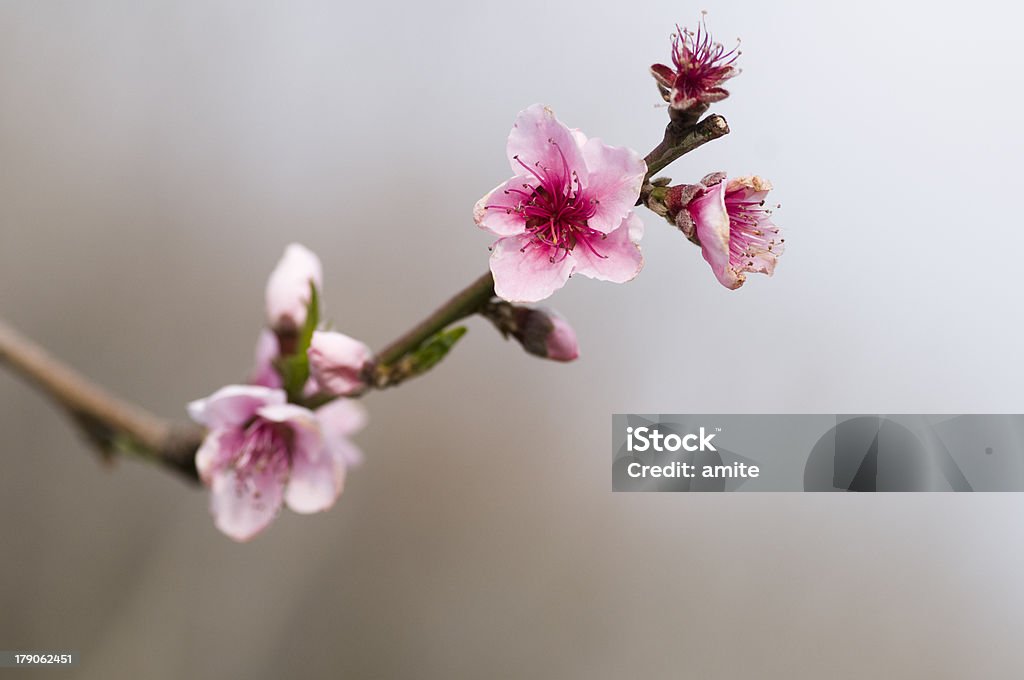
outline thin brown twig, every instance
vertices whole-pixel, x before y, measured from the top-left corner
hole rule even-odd
[[[159,461],[195,479],[194,454],[202,438],[202,431],[194,426],[174,424],[158,417],[137,405],[118,398],[47,352],[40,346],[0,320],[0,359],[56,403],[65,409],[94,445],[109,459],[119,450],[127,448]]]
[[[683,155],[690,152],[706,143],[719,138],[729,133],[729,127],[724,117],[713,114],[694,124],[673,118],[666,127],[662,142],[645,157],[648,169],[645,179],[645,184],[659,172]]]

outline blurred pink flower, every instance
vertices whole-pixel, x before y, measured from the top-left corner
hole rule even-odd
[[[656,64],[651,67],[651,71],[670,106],[675,109],[686,110],[698,105],[705,105],[728,98],[729,92],[721,87],[723,82],[741,73],[734,64],[740,54],[737,47],[727,52],[721,44],[713,42],[702,17],[696,33],[677,26],[677,31],[672,37],[672,61],[674,68],[663,64]]]
[[[784,252],[784,239],[780,238],[780,229],[772,223],[771,210],[764,208],[765,198],[772,187],[768,181],[756,176],[743,177],[727,180],[723,172],[706,176],[702,181],[703,188],[687,205],[681,228],[701,246],[703,255],[721,284],[731,289],[739,288],[744,282],[746,272],[762,273],[772,275],[779,255]]]
[[[332,506],[342,490],[347,467],[361,461],[361,453],[347,438],[365,424],[365,416],[358,405],[348,400],[338,400],[314,411],[287,402],[283,390],[251,385],[233,385],[222,388],[209,397],[188,404],[189,415],[210,430],[196,455],[196,466],[202,481],[211,488],[211,509],[217,528],[234,540],[247,541],[268,526],[284,503],[297,513],[320,512]]]
[[[268,329],[264,329],[259,336],[255,352],[255,365],[249,379],[250,384],[273,388],[283,388],[282,378],[273,364],[274,360],[279,356],[279,340],[275,333]]]
[[[490,261],[497,296],[512,302],[534,302],[548,297],[575,272],[594,279],[623,283],[637,276],[644,262],[638,245],[644,227],[633,211],[647,168],[641,156],[627,148],[606,146],[599,138],[587,139],[585,135],[562,124],[550,109],[537,103],[518,114],[508,140],[507,153],[515,176],[485,195],[474,207],[475,223],[501,238],[493,245]]]
[[[322,265],[316,254],[300,244],[292,243],[286,249],[282,257],[269,277],[266,289],[266,313],[269,327],[279,332],[293,332],[302,327],[306,320],[307,310],[310,300],[310,283],[314,284],[319,292],[322,288]]]
[[[365,386],[362,375],[364,366],[372,359],[373,353],[367,345],[346,335],[336,332],[315,331],[308,352],[311,376],[325,393],[336,396],[352,394]]]

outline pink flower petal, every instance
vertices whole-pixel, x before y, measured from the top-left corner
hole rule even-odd
[[[268,470],[259,475],[248,477],[246,482],[241,483],[233,470],[225,470],[212,477],[210,509],[214,517],[217,528],[236,541],[247,541],[268,526],[276,516],[282,504],[282,480],[276,478],[273,472]]]
[[[293,455],[290,477],[285,490],[285,501],[289,508],[298,513],[307,514],[326,510],[332,506],[342,490],[344,478],[344,466],[340,466],[340,473],[335,458],[331,455],[318,455],[314,457],[307,455],[308,451],[296,451]]]
[[[726,193],[731,198],[738,200],[757,202],[764,201],[772,188],[771,183],[767,180],[757,176],[743,176],[734,178],[728,180],[726,184]]]
[[[230,385],[222,388],[209,397],[191,402],[187,407],[190,417],[198,423],[212,429],[238,427],[253,417],[259,409],[265,406],[285,403],[288,399],[283,391],[255,385]]]
[[[574,262],[573,255],[565,256],[563,251],[532,242],[528,235],[500,239],[494,244],[490,262],[490,268],[494,278],[496,295],[510,302],[535,302],[546,298],[564,285],[572,271]]]
[[[676,78],[676,74],[674,70],[667,66],[662,64],[653,64],[650,69],[651,73],[659,84],[666,89],[672,89]]]
[[[240,429],[232,427],[214,430],[207,434],[196,454],[195,463],[201,480],[207,485],[211,483],[215,474],[227,468],[242,444],[242,433]]]
[[[763,251],[753,255],[750,259],[750,263],[747,268],[748,271],[765,274],[769,276],[773,276],[778,256],[782,251],[781,247],[777,252],[771,252]]]
[[[637,242],[643,234],[643,224],[634,213],[630,213],[617,229],[608,234],[605,239],[594,239],[590,242],[593,250],[583,243],[578,244],[573,252],[576,262],[575,271],[589,278],[617,283],[624,283],[636,277],[642,269],[644,261]]]
[[[507,154],[514,173],[520,176],[530,176],[532,172],[523,166],[536,170],[536,164],[560,173],[566,165],[571,171],[585,167],[580,150],[571,131],[558,120],[551,109],[541,104],[534,104],[518,114],[508,139]],[[585,183],[588,178],[580,176],[579,181]]]
[[[348,399],[338,399],[318,408],[316,413],[327,449],[339,464],[347,468],[359,465],[363,462],[363,455],[360,449],[347,438],[364,427],[367,420],[366,410],[358,402]]]
[[[285,404],[271,405],[260,409],[257,414],[261,418],[268,421],[290,425],[293,433],[293,440],[291,447],[293,456],[301,454],[314,458],[321,456],[324,446],[323,436],[316,417],[314,413],[308,409],[294,404]]]
[[[614,147],[606,145],[598,138],[591,138],[586,143],[582,151],[589,173],[586,192],[597,199],[594,215],[588,220],[588,226],[604,233],[609,233],[620,226],[622,221],[633,209],[638,198],[646,171],[646,163],[638,153],[626,147]]]
[[[341,465],[344,470],[361,465],[364,461],[364,455],[359,447],[349,440],[342,438],[338,438],[333,440],[328,440],[328,451],[334,459],[337,465]]]
[[[310,287],[311,281],[322,293],[322,265],[316,254],[298,243],[292,243],[287,247],[283,256],[269,277],[266,289],[266,309],[268,324],[271,328],[291,330],[301,328],[305,322],[310,296]]]
[[[738,288],[743,281],[729,265],[730,251],[729,247],[730,225],[725,203],[725,182],[720,182],[710,187],[701,195],[690,202],[689,209],[696,226],[696,235],[701,247],[703,257],[709,264],[720,283],[730,289]]]
[[[365,408],[359,402],[349,399],[337,399],[318,408],[315,413],[325,437],[335,436],[348,437],[364,428],[368,419]]]
[[[277,358],[280,352],[278,339],[275,333],[268,329],[264,329],[259,336],[255,353],[255,364],[250,383],[271,388],[278,389],[282,388],[282,380],[272,361]]]
[[[525,198],[521,192],[525,191],[527,195],[532,191],[532,187],[524,177],[516,176],[497,187],[478,201],[474,208],[474,220],[478,226],[498,236],[509,236],[521,234],[525,231],[525,217],[517,209]]]

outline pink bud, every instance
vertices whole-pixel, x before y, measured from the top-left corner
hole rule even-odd
[[[322,265],[316,254],[300,244],[292,243],[286,249],[283,256],[269,277],[266,290],[266,304],[268,326],[279,332],[296,331],[304,325],[310,300],[310,284],[314,284],[319,291],[322,287]]]
[[[568,322],[558,315],[551,313],[550,321],[553,327],[546,338],[547,358],[558,361],[567,362],[577,359],[579,355],[579,349],[576,335],[574,330]]]
[[[324,392],[337,396],[352,394],[366,385],[362,378],[363,367],[372,359],[372,353],[368,346],[361,342],[338,332],[317,331],[313,334],[308,353],[311,375]]]
[[[575,360],[580,355],[575,331],[568,322],[557,313],[550,309],[509,306],[509,316],[493,319],[502,331],[510,334],[517,339],[528,353],[551,360],[566,362]]]

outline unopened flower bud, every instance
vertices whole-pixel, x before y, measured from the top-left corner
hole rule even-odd
[[[575,331],[567,321],[557,313],[549,309],[538,309],[517,305],[497,300],[484,309],[483,313],[506,337],[513,336],[528,353],[547,359],[564,362],[572,361],[579,357],[579,349]]]
[[[552,313],[550,317],[552,328],[546,339],[546,358],[553,360],[567,362],[577,359],[579,355],[579,349],[576,335],[574,330],[568,322],[560,316]]]
[[[323,391],[331,395],[340,396],[352,394],[365,386],[363,379],[363,369],[372,358],[372,353],[369,347],[361,342],[338,332],[317,331],[313,333],[308,354],[311,375]]]
[[[322,288],[322,265],[316,254],[300,244],[292,243],[286,249],[283,256],[269,277],[266,290],[266,308],[268,325],[279,334],[293,333],[304,325],[311,294],[311,283],[319,290]]]

